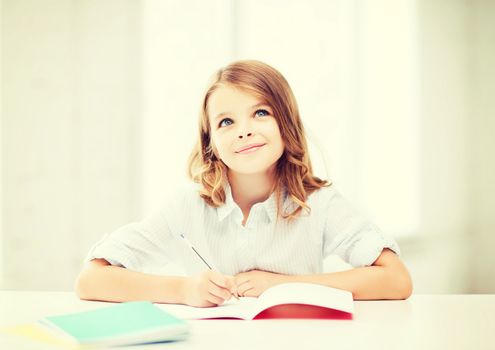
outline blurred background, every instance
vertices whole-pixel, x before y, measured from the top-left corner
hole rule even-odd
[[[186,182],[186,160],[196,138],[199,105],[208,80],[215,70],[236,59],[259,59],[275,67],[287,78],[297,98],[307,132],[315,174],[331,180],[347,199],[398,242],[415,283],[414,293],[495,293],[495,185],[495,136],[495,0],[175,0],[1,0],[0,5],[1,20],[0,197],[0,289],[45,290],[71,290],[87,251],[103,234],[142,217],[155,208],[179,182]],[[340,269],[343,263],[332,257],[325,264],[328,271]]]

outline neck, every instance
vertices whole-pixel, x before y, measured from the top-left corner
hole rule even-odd
[[[255,203],[262,202],[269,198],[273,190],[275,179],[273,168],[266,173],[256,174],[241,174],[228,171],[228,177],[232,193],[233,200],[236,202],[243,211],[248,211]]]

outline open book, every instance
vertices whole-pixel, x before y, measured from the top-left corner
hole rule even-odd
[[[186,322],[157,307],[149,301],[136,301],[116,304],[111,306],[102,307],[94,310],[47,317],[39,321],[42,328],[68,345],[115,346],[160,342],[185,339],[189,332],[189,327]]]
[[[352,293],[347,291],[310,283],[284,283],[269,288],[257,298],[243,297],[239,300],[232,299],[221,305],[209,308],[196,308],[191,306],[162,304],[158,306],[181,318],[192,319],[233,318],[247,320],[269,318],[309,318],[342,319],[352,319],[354,308]]]

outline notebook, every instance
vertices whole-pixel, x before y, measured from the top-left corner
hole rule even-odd
[[[351,292],[312,283],[284,283],[269,288],[257,298],[247,297],[242,297],[238,300],[232,299],[221,305],[209,308],[198,308],[181,305],[172,305],[160,304],[159,307],[185,319],[203,319],[230,318],[247,320],[273,318],[296,318],[303,319],[307,318],[320,319],[351,319],[354,311],[354,302]]]
[[[105,346],[116,346],[171,341],[185,339],[189,332],[189,326],[185,321],[174,316],[150,302],[146,301],[135,301],[122,303],[89,311],[46,317],[38,322],[45,328],[62,337],[80,345]]]

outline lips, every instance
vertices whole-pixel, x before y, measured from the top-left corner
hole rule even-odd
[[[248,150],[254,148],[260,147],[266,145],[262,143],[257,143],[255,144],[250,144],[242,147],[237,150],[236,153],[240,153]]]

